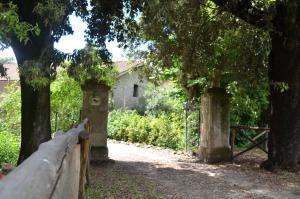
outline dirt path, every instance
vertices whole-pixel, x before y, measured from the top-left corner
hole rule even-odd
[[[169,150],[162,150],[146,147],[141,147],[113,142],[109,142],[109,157],[115,161],[92,167],[91,172],[91,186],[88,192],[89,198],[173,198],[194,199],[245,198],[258,198],[265,199],[269,198],[282,199],[300,199],[300,187],[298,181],[300,178],[297,174],[283,173],[279,175],[267,172],[252,166],[233,164],[210,165],[199,163],[195,163],[195,160],[187,156],[174,154],[174,152]]]

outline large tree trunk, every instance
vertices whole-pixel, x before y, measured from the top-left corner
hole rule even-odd
[[[44,86],[40,86],[35,88],[29,84],[24,75],[28,75],[21,72],[20,75],[21,97],[21,147],[19,156],[18,163],[19,164],[27,158],[34,152],[37,150],[40,144],[51,139],[50,106],[50,84]],[[16,39],[12,41],[12,47],[16,56],[17,61],[19,65],[19,69],[21,70],[32,66],[29,64],[24,64],[28,61],[35,63],[39,63],[41,71],[45,71],[45,77],[50,80],[50,76],[49,72],[50,63],[47,63],[45,59],[44,60],[42,54],[48,47],[50,42],[39,42],[45,40],[42,40],[48,37],[46,35],[39,40],[36,38],[38,41],[30,43],[26,45],[20,42]]]
[[[280,168],[290,170],[295,170],[299,169],[300,151],[300,44],[299,30],[298,32],[296,24],[299,20],[299,19],[295,21],[295,17],[289,7],[281,5],[277,7],[277,15],[274,21],[277,22],[277,31],[271,34],[272,42],[272,48],[269,61],[269,68],[270,90],[272,111],[271,118],[271,127],[269,143],[270,148],[269,159],[264,166],[270,169]],[[283,89],[282,85],[286,84],[289,88]]]
[[[278,0],[275,3],[275,13],[273,9],[266,9],[268,12],[263,11],[254,7],[251,0],[236,1],[232,0],[212,0],[219,6],[244,20],[248,23],[259,27],[272,28],[271,32],[272,48],[269,59],[269,72],[271,103],[272,108],[271,121],[271,127],[269,143],[269,153],[268,160],[262,165],[269,169],[279,168],[290,170],[299,170],[300,152],[300,4],[299,0],[280,1]],[[282,90],[284,83],[288,86],[287,90]]]
[[[270,88],[272,110],[271,121],[270,144],[274,148],[270,150],[269,159],[273,166],[285,169],[297,169],[300,152],[300,52],[300,47],[296,46],[291,49],[286,45],[296,44],[300,42],[292,39],[290,40],[278,35],[274,35],[273,38],[273,49],[270,56],[270,69],[269,76],[271,83],[271,90]],[[287,90],[282,90],[282,82],[288,86]]]
[[[22,103],[21,114],[21,147],[19,156],[18,163],[19,164],[27,158],[34,152],[38,149],[38,146],[42,143],[47,141],[51,139],[50,118],[50,85],[47,86],[40,89],[36,90],[25,81],[24,77],[22,77],[20,82],[21,86],[21,99]]]

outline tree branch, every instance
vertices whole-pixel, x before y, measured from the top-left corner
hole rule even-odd
[[[270,22],[272,20],[272,16],[271,12],[266,11],[255,8],[252,4],[252,0],[211,0],[222,9],[226,11],[231,13],[237,17],[254,26],[262,28],[267,26]]]

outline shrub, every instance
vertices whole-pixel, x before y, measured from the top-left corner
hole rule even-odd
[[[113,139],[126,141],[143,143],[148,144],[175,149],[183,149],[184,127],[184,122],[182,117],[178,114],[162,114],[156,117],[149,115],[143,116],[139,115],[136,111],[112,111],[109,115],[108,130],[108,134],[109,138]]]
[[[269,112],[269,103],[268,98],[269,94],[268,89],[268,84],[265,82],[263,82],[258,85],[250,85],[246,86],[246,85],[240,86],[237,82],[233,82],[228,85],[227,89],[231,95],[231,126],[237,125],[254,126],[265,126],[268,124]],[[243,134],[247,135],[249,138],[257,134],[253,131],[249,130],[243,130],[243,132],[237,134],[236,139],[236,143],[238,147],[242,147],[250,143],[241,135]]]
[[[55,81],[51,85],[51,123],[53,131],[57,130],[61,130],[65,131],[69,129],[76,123],[79,121],[80,113],[82,102],[82,92],[79,83],[74,80],[75,79],[70,78],[64,70],[60,70]]]
[[[179,113],[183,111],[184,109],[184,104],[186,100],[186,96],[181,94],[182,90],[171,83],[163,85],[159,86],[155,86],[151,84],[148,84],[145,93],[145,97],[146,101],[144,102],[146,111],[145,112],[146,114],[150,114],[156,116],[162,113],[168,114],[171,113],[175,113],[173,112]]]
[[[76,81],[69,77],[64,70],[60,70],[55,81],[51,85],[51,120],[52,130],[68,130],[74,124],[79,121],[80,112],[82,101],[82,94],[80,86]],[[21,126],[21,94],[20,89],[19,82],[15,82],[5,88],[5,92],[0,95],[0,131],[5,131],[19,135]]]
[[[18,135],[20,134],[20,130],[21,124],[20,126],[21,120],[21,94],[19,84],[19,82],[14,82],[8,86],[5,87],[5,89],[4,93],[0,95],[0,132],[5,131]]]
[[[0,95],[0,165],[3,163],[7,163],[16,164],[18,159],[20,143],[20,139],[21,107],[21,94],[19,86],[19,82],[14,82],[6,87],[4,93]]]
[[[0,132],[0,165],[3,163],[11,163],[15,165],[17,161],[19,153],[20,143],[20,137],[11,133],[4,131],[2,132]]]

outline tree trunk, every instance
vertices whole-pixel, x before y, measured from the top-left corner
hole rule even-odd
[[[50,114],[50,85],[37,90],[24,81],[26,80],[22,76],[20,81],[21,87],[21,99],[22,103],[21,114],[21,147],[19,156],[18,163],[19,164],[27,158],[34,152],[37,150],[40,144],[47,141],[51,139]]]
[[[295,170],[299,169],[300,141],[300,52],[299,39],[296,32],[290,34],[280,34],[274,33],[272,36],[272,49],[269,60],[270,62],[269,72],[271,103],[272,108],[271,121],[271,127],[269,143],[270,148],[269,153],[269,160],[263,165],[268,169],[272,169],[279,168],[289,170]],[[283,89],[284,85],[288,85],[287,89]]]
[[[300,11],[299,13],[300,3],[297,1],[292,1],[288,3],[278,3],[276,7],[276,15],[273,20],[274,31],[271,33],[272,45],[272,49],[269,58],[269,69],[270,91],[270,96],[272,109],[271,118],[271,126],[269,144],[269,153],[268,160],[262,165],[266,168],[271,170],[277,168],[288,170],[299,170],[300,150],[300,45],[299,28]]]
[[[20,73],[21,99],[21,147],[19,156],[18,161],[18,165],[21,163],[33,153],[37,150],[40,144],[51,139],[50,106],[50,84],[36,88],[32,87],[25,79],[24,74]],[[19,69],[24,69],[31,66],[24,65],[25,61],[34,61],[38,62],[43,61],[40,66],[42,71],[46,71],[45,76],[50,79],[50,75],[46,72],[49,71],[50,64],[45,62],[45,60],[41,60],[41,54],[47,46],[48,44],[36,45],[40,43],[32,43],[25,45],[15,39],[12,42],[12,47],[14,51],[17,61],[19,65]]]

